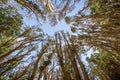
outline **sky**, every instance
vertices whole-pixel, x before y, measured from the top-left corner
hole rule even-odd
[[[59,21],[57,25],[53,26],[52,27],[48,21],[42,24],[42,25],[38,23],[35,16],[34,16],[31,18],[26,16],[27,13],[25,11],[21,12],[23,11],[19,11],[22,15],[23,13],[23,24],[30,26],[38,25],[43,31],[44,32],[51,36],[54,36],[54,33],[58,31],[63,31],[72,33],[70,27],[71,25],[66,24],[64,20],[63,18],[61,21]],[[71,13],[67,14],[67,16],[71,16],[76,15],[79,10],[82,9],[82,8],[84,5],[85,0],[81,0],[77,5],[76,3],[76,7]],[[88,64],[86,60],[85,61],[86,56],[84,56],[84,53],[81,57],[81,59],[84,63],[86,66]],[[91,55],[90,54],[94,51],[90,50],[87,55],[87,57]],[[32,55],[29,56],[35,55],[35,52],[32,52]],[[30,57],[26,57],[25,60],[29,58]],[[27,65],[25,62],[24,66],[26,64]],[[39,46],[41,47],[40,44]]]
[[[58,31],[62,31],[69,32],[73,34],[71,31],[70,27],[71,25],[66,24],[63,18],[61,21],[58,21],[58,24],[54,26],[51,26],[49,22],[48,21],[42,24],[42,25],[38,23],[34,15],[32,18],[24,17],[23,20],[25,24],[30,26],[37,25],[44,31],[42,32],[44,32],[51,36],[54,36],[54,33]],[[70,13],[66,15],[68,16],[72,16],[76,14],[77,14],[77,13],[81,8],[82,10],[82,8],[84,5],[85,0],[81,0],[80,2],[76,4],[76,8]],[[85,59],[86,57],[86,55],[83,54],[81,57],[81,59],[84,63],[86,66],[88,64]],[[90,57],[90,54],[94,51],[91,50],[87,52],[87,58],[88,57]]]
[[[70,27],[70,25],[66,24],[64,20],[64,19],[60,21],[57,22],[59,23],[55,26],[51,26],[49,22],[48,21],[44,23],[41,25],[37,22],[35,17],[33,16],[31,19],[27,17],[24,17],[23,20],[26,25],[30,25],[31,26],[36,25],[40,26],[41,29],[46,33],[51,36],[53,36],[55,32],[59,31],[63,30],[61,31],[66,31],[71,32]],[[86,0],[81,0],[80,2],[76,4],[76,8],[70,13],[66,15],[68,16],[72,16],[76,14],[77,14],[78,10],[82,9],[82,8],[84,4],[84,1]]]

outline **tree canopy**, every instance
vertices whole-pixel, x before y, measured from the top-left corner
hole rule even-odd
[[[78,0],[1,0],[0,3],[0,80],[119,80],[120,78],[120,22],[120,0],[84,0],[86,1]],[[34,25],[34,26],[25,25],[23,21],[23,14],[19,11],[26,11],[26,17],[35,15],[37,21],[41,23],[49,21],[51,26],[56,26],[59,21],[64,20],[67,24],[71,26],[71,30],[73,33],[62,31],[55,32],[53,36],[47,34],[43,31],[39,25],[38,26]],[[78,12],[72,16],[68,16],[67,14],[72,12],[76,7],[76,5],[79,5],[80,7]],[[84,2],[83,7],[78,4],[79,2]]]

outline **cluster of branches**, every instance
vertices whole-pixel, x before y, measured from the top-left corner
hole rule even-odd
[[[56,0],[37,0],[33,1],[27,0],[15,0],[15,2],[16,2],[20,5],[22,6],[20,7],[27,9],[28,11],[28,13],[32,13],[37,17],[38,21],[39,19],[45,21],[48,19],[49,19],[50,25],[55,26],[57,24],[58,20],[64,19],[63,18],[67,15],[65,14],[72,12],[75,7],[76,3],[77,3],[81,0],[58,0],[60,1]],[[18,5],[13,5],[16,6]]]
[[[74,16],[72,17],[66,17],[65,19],[67,23],[72,24],[72,26],[71,30],[77,32],[77,36],[69,34],[70,33],[59,32],[55,33],[54,37],[47,36],[46,40],[45,41],[43,37],[44,35],[40,33],[36,33],[36,29],[31,29],[29,28],[22,33],[9,39],[4,42],[0,42],[0,78],[2,79],[23,80],[32,80],[36,79],[41,80],[39,79],[50,80],[88,80],[92,79],[111,80],[119,80],[120,72],[120,38],[120,25],[119,20],[120,15],[119,0],[110,0],[112,1],[106,0],[101,0],[96,0],[90,1],[92,0],[87,0],[87,5]],[[21,5],[29,11],[34,13],[36,16],[40,16],[42,19],[48,16],[45,15],[51,16],[49,17],[55,26],[58,17],[59,21],[61,19],[74,7],[76,2],[80,0],[59,0],[61,1],[55,0],[37,0],[34,2],[27,0],[15,0],[17,3]],[[92,52],[99,52],[97,53],[93,53],[92,57],[87,59],[89,63],[88,66],[90,71],[86,71],[86,69],[82,61],[81,60],[81,54],[86,52],[90,50],[91,49],[95,50]],[[88,10],[89,14],[85,14],[85,10]],[[74,1],[74,3],[72,6],[72,1]],[[112,5],[108,6],[107,5],[107,4],[111,4]],[[59,10],[55,9],[57,8],[61,9]],[[61,8],[58,7],[60,4]],[[101,6],[105,6],[103,7],[101,9]]]
[[[119,22],[120,16],[120,1],[118,0],[110,0],[112,1],[106,0],[92,0],[94,1],[88,0],[88,2],[87,6],[83,8],[83,9],[79,11],[77,15],[70,18],[71,24],[73,25],[71,29],[74,32],[78,33],[79,41],[82,42],[82,45],[85,45],[89,47],[90,50],[90,48],[95,49],[95,54],[94,52],[90,59],[88,59],[90,68],[91,68],[90,73],[92,75],[91,79],[95,79],[95,78],[99,77],[99,79],[104,80],[119,80],[120,76],[119,70],[117,67],[120,67],[120,62],[119,64],[120,58],[119,59],[120,55],[120,26]],[[90,13],[88,14],[87,14],[83,11],[87,10]],[[115,67],[116,68],[118,69],[116,71]],[[97,54],[98,52],[100,54]],[[108,5],[109,3],[109,7]],[[97,53],[96,52],[97,50]]]
[[[12,73],[16,72],[15,68],[21,65],[23,66],[21,67],[25,66],[21,64],[24,64],[22,63],[26,64],[30,63],[29,61],[24,58],[30,58],[27,56],[29,56],[34,53],[33,50],[34,52],[37,48],[39,43],[45,41],[43,38],[43,34],[42,33],[38,35],[35,35],[36,34],[32,32],[34,32],[33,29],[29,29],[31,28],[27,29],[24,32],[17,36],[13,37],[12,38],[8,40],[3,43],[0,44],[0,75],[2,79],[2,77],[13,76],[17,74],[12,75]],[[34,34],[34,35],[33,37],[32,34]]]

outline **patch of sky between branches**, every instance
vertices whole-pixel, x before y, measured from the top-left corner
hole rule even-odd
[[[23,19],[24,25],[31,26],[37,25],[46,33],[51,36],[54,36],[54,33],[58,31],[63,31],[72,33],[70,27],[71,25],[70,24],[66,24],[65,20],[64,19],[58,22],[58,24],[53,27],[50,25],[49,21],[47,21],[41,25],[41,23],[40,25],[38,21],[37,23],[37,20],[34,14],[30,14],[32,15],[32,18],[31,18],[27,16],[23,16]],[[70,13],[65,16],[73,16],[77,14],[79,10],[81,10],[84,6],[84,4],[85,0],[81,0],[77,5],[76,3],[76,6],[74,10]],[[81,57],[82,61],[85,62],[85,65],[89,64],[87,63],[85,58],[89,56],[90,56],[91,52],[92,53],[91,49],[88,53],[87,51],[88,55],[87,56],[83,55]],[[25,15],[27,13],[23,12],[20,11],[21,14]],[[32,54],[35,54],[35,52],[32,52]]]
[[[70,27],[72,25],[66,24],[66,23],[64,19],[60,21],[58,21],[58,24],[53,27],[50,25],[49,21],[44,22],[41,26],[39,23],[39,21],[38,23],[36,17],[32,14],[33,17],[31,19],[27,17],[27,16],[23,18],[23,20],[25,24],[30,26],[39,25],[40,28],[47,34],[51,36],[53,36],[55,32],[59,31],[63,31],[72,33]],[[75,7],[77,7],[70,13],[65,16],[72,16],[76,14],[77,14],[77,13],[81,8],[82,10],[83,5],[84,7],[84,2],[86,1],[82,0],[77,4],[76,5]]]

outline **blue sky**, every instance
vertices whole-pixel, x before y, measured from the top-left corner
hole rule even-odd
[[[49,24],[49,22],[44,23],[41,25],[37,24],[39,23],[37,22],[35,17],[34,17],[30,19],[28,17],[24,17],[23,20],[26,25],[31,25],[29,26],[36,25],[40,26],[40,27],[43,31],[49,35],[53,36],[55,32],[63,30],[61,31],[67,31],[71,32],[70,29],[70,25],[66,24],[64,20],[59,21],[57,25],[55,26],[54,27]],[[78,10],[82,9],[82,8],[84,4],[84,1],[86,0],[81,0],[76,6],[76,8],[70,13],[66,15],[70,16],[75,15],[78,11]]]
[[[54,33],[58,31],[62,31],[60,30],[65,31],[67,31],[71,33],[70,26],[71,25],[66,24],[64,20],[64,19],[58,22],[59,23],[55,26],[51,26],[49,22],[48,21],[44,23],[41,25],[37,22],[35,17],[34,17],[30,19],[28,17],[24,17],[24,19],[23,19],[25,24],[28,25],[32,26],[33,25],[39,25],[42,30],[46,33],[51,36],[54,36]],[[76,14],[77,14],[77,13],[81,8],[82,10],[82,8],[84,5],[85,0],[81,0],[76,6],[76,8],[70,13],[66,15],[68,16],[72,16]],[[85,59],[86,57],[85,58],[84,53],[81,57],[81,58],[85,65],[87,65],[88,64]],[[90,57],[90,54],[94,52],[91,50],[88,52],[87,53],[87,57]]]

